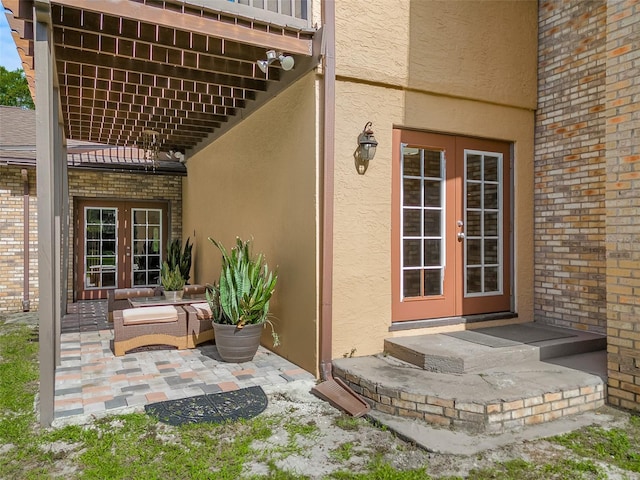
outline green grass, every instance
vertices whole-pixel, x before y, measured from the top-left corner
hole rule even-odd
[[[633,472],[640,472],[640,416],[631,416],[627,426],[623,429],[619,428],[606,429],[599,427],[593,426],[553,438],[553,441],[571,450],[582,457],[592,457],[598,460],[605,461],[625,470]]]
[[[337,445],[328,444],[315,420],[299,420],[292,415],[260,416],[250,420],[219,425],[202,424],[171,427],[143,414],[111,416],[84,426],[70,426],[54,429],[38,428],[33,408],[38,379],[37,350],[33,327],[3,324],[0,320],[0,479],[48,479],[55,476],[67,479],[216,479],[287,480],[312,478],[304,474],[314,472],[313,463],[306,464],[310,471],[292,473],[283,467],[288,459],[295,457],[304,465],[305,459],[311,460],[309,446],[327,443],[330,460],[336,463],[338,470],[326,476],[324,480],[431,480],[426,467],[416,469],[400,468],[391,463],[411,448],[408,444],[394,448],[384,442],[377,448],[359,448],[359,434],[372,427],[367,422],[344,415],[336,418],[333,423],[346,432],[356,433],[354,438]],[[600,480],[607,478],[604,464],[622,469],[622,478],[634,478],[640,470],[640,417],[636,415],[614,428],[589,427],[550,440],[560,446],[559,454],[535,463],[518,458],[470,471],[466,478],[473,480],[501,479],[505,480],[570,479]],[[248,465],[262,464],[262,474],[247,474]],[[353,460],[365,463],[355,471]],[[451,480],[464,477],[447,477]]]
[[[499,463],[490,468],[472,470],[469,474],[467,478],[471,480],[488,480],[492,479],[511,480],[537,480],[541,479],[550,480],[606,480],[607,478],[605,471],[590,460],[583,460],[561,459],[552,463],[535,464],[521,459],[516,459],[510,461]]]

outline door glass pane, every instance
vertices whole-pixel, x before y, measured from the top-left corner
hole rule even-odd
[[[421,254],[420,250],[422,241],[420,240],[404,240],[404,267],[415,267],[421,265]]]
[[[426,236],[441,236],[441,209],[434,210],[428,209],[424,209],[424,232]]]
[[[482,225],[481,221],[482,211],[474,211],[468,210],[467,213],[466,234],[470,237],[480,237],[482,234]]]
[[[403,213],[404,214],[403,223],[403,234],[406,236],[419,236],[421,232],[421,223],[420,221],[421,209],[410,209],[406,208]]]
[[[465,227],[466,231],[464,255],[465,267],[465,296],[495,295],[502,292],[502,227],[501,222],[502,214],[502,185],[501,181],[502,155],[497,153],[472,151],[466,150],[465,155]]]
[[[131,277],[134,286],[153,286],[159,284],[160,259],[162,250],[162,227],[161,223],[162,213],[161,209],[149,209],[137,208],[132,210],[132,244],[134,248]]]
[[[85,234],[84,243],[84,289],[92,289],[116,287],[117,251],[116,226],[117,208],[86,207],[84,211],[85,224],[84,229]]]
[[[424,241],[424,266],[439,266],[441,263],[441,241],[438,239],[428,239]]]
[[[442,295],[445,249],[442,221],[444,208],[444,157],[441,151],[403,145],[402,160],[402,223],[402,250],[401,254],[402,282],[401,292],[404,298],[424,297]]]
[[[443,287],[441,275],[442,271],[441,269],[437,269],[433,270],[424,270],[424,284],[425,296],[429,296],[442,295],[442,289]]]
[[[403,297],[416,297],[420,296],[421,292],[420,277],[420,270],[405,270],[403,273]]]
[[[484,180],[487,181],[498,182],[498,174],[499,158],[495,156],[485,156],[484,161]]]
[[[405,178],[403,182],[403,189],[404,193],[403,198],[403,202],[405,206],[421,206],[421,183],[420,179],[409,179]]]

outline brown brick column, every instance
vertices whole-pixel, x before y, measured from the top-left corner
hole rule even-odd
[[[536,320],[562,326],[604,333],[606,328],[605,253],[605,116],[606,0],[568,1],[549,0],[541,2],[539,8],[538,107],[536,117],[535,148],[535,237],[535,292],[534,309]]]
[[[608,356],[608,400],[611,404],[640,411],[640,55],[640,0],[609,0],[607,4],[606,81],[606,135],[607,157],[606,208],[607,288]]]

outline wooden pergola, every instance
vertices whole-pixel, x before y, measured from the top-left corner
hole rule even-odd
[[[66,141],[72,139],[126,147],[143,146],[145,132],[154,131],[161,151],[181,152],[188,157],[206,146],[319,64],[322,31],[311,28],[310,0],[278,0],[259,3],[262,8],[252,6],[253,0],[238,2],[218,0],[2,0],[36,105],[36,153],[37,159],[40,370],[40,421],[44,426],[52,423],[54,411],[55,367],[59,362],[60,322],[66,308],[69,222]],[[264,73],[255,62],[265,59],[268,49],[294,58],[296,67],[286,72],[276,61]]]

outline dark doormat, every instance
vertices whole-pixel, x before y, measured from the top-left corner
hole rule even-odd
[[[545,326],[533,326],[525,324],[510,325],[447,333],[446,335],[468,341],[474,343],[480,344],[494,348],[506,347],[521,344],[530,344],[545,341],[578,336],[569,330]]]
[[[168,400],[144,406],[147,414],[158,418],[161,422],[176,426],[184,424],[202,423],[206,422],[215,423],[221,423],[226,421],[252,418],[263,412],[267,408],[268,400],[266,395],[260,386],[253,386],[237,390],[214,394],[208,394],[176,400]]]

